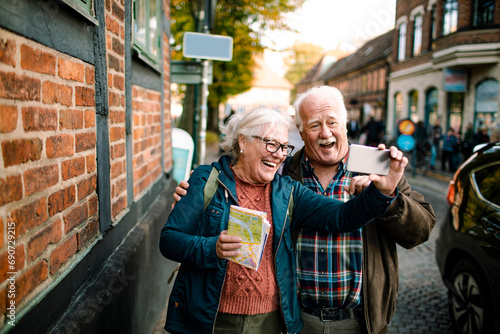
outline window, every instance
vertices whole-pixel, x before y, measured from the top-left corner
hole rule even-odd
[[[445,0],[444,9],[443,31],[443,35],[447,35],[456,31],[457,30],[458,14],[458,1],[454,0]]]
[[[399,61],[403,61],[405,59],[406,39],[406,23],[401,23],[399,26],[399,40],[398,55],[398,59]]]
[[[483,198],[490,202],[496,204],[494,205],[500,206],[500,193],[498,190],[498,181],[500,177],[500,164],[495,164],[486,167],[475,172],[474,177],[476,183],[479,191]]]
[[[485,26],[492,25],[494,21],[495,4],[493,0],[475,0],[474,3],[473,26]]]
[[[409,116],[414,123],[416,123],[419,121],[418,112],[418,91],[414,90],[412,90],[409,94]]]
[[[414,35],[413,54],[414,56],[419,55],[421,51],[422,39],[422,15],[419,15],[415,17],[414,26]]]
[[[496,122],[498,114],[499,90],[499,82],[494,79],[486,79],[481,82],[476,86],[475,103],[475,129],[484,126],[490,127]]]
[[[135,0],[134,3],[133,44],[133,48],[137,53],[140,58],[154,68],[159,70],[160,60],[160,33],[161,31],[160,0]]]
[[[437,19],[436,6],[432,6],[431,13],[430,12],[431,20],[430,39],[432,41],[434,41],[437,37]]]

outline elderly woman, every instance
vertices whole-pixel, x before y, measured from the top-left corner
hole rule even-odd
[[[233,116],[223,130],[225,137],[222,147],[228,154],[210,166],[199,166],[190,177],[188,193],[176,205],[161,232],[160,249],[164,256],[182,264],[168,303],[168,311],[165,329],[172,333],[263,333],[298,332],[303,324],[296,289],[295,263],[291,229],[304,226],[315,228],[328,232],[345,232],[358,229],[377,216],[383,214],[398,192],[396,187],[403,174],[407,160],[397,148],[391,147],[391,168],[388,176],[370,175],[372,182],[359,196],[345,203],[319,195],[291,179],[276,174],[280,165],[293,148],[288,142],[288,130],[293,122],[288,115],[271,110],[260,109],[243,114]],[[238,254],[242,238],[227,235],[230,205],[237,205],[242,207],[266,212],[271,228],[258,271],[252,270],[226,259]],[[203,189],[214,166],[218,171],[218,187],[209,204],[204,210]],[[293,211],[288,210],[293,199]]]

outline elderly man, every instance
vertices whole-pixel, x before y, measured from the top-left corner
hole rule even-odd
[[[427,240],[435,223],[435,214],[430,204],[426,202],[421,194],[412,190],[404,176],[398,186],[400,193],[397,199],[390,206],[387,213],[361,229],[350,233],[327,234],[307,229],[299,230],[296,245],[299,287],[305,325],[300,333],[325,333],[339,331],[345,333],[385,333],[395,308],[398,284],[398,261],[396,243],[408,249]],[[349,148],[347,133],[347,114],[341,92],[334,87],[324,86],[313,88],[298,96],[294,104],[296,112],[296,123],[305,147],[295,155],[285,169],[290,177],[301,182],[317,193],[346,201],[369,182],[365,176],[359,176],[345,169]]]
[[[299,294],[303,310],[304,326],[300,333],[385,333],[395,308],[398,285],[398,261],[396,243],[409,249],[427,240],[436,221],[433,209],[418,192],[413,191],[404,176],[398,185],[399,194],[389,207],[386,213],[361,229],[348,233],[324,233],[310,229],[302,229],[295,232]],[[334,87],[322,86],[313,88],[298,96],[294,104],[296,112],[296,123],[305,146],[283,165],[283,173],[302,183],[317,193],[344,201],[349,200],[369,184],[369,177],[346,171],[346,164],[349,148],[347,133],[347,114],[341,92]],[[177,201],[186,191],[179,186],[174,197]],[[180,186],[187,188],[188,184],[182,181]]]

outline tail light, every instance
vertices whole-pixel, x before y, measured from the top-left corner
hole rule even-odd
[[[451,180],[448,187],[447,198],[446,196],[447,202],[451,207],[454,204],[455,200],[455,184],[454,180]]]

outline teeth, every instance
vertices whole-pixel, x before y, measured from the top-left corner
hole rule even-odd
[[[274,167],[278,164],[267,161],[263,161],[264,164],[270,166],[270,167]]]
[[[329,139],[318,139],[317,143],[320,145],[325,146],[327,146],[335,143],[336,142],[336,138],[331,138]]]

